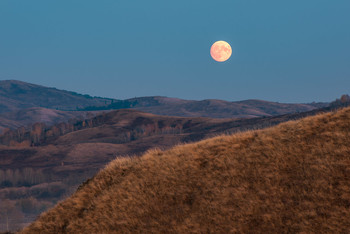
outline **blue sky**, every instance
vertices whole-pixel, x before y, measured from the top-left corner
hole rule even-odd
[[[0,0],[0,79],[14,79],[87,94],[122,99],[140,96],[151,96],[158,95],[198,100],[211,98],[228,100],[259,99],[282,102],[330,101],[350,91],[350,0],[295,0],[291,1],[271,0],[262,1],[258,0],[178,0],[174,1],[162,0],[107,0],[30,0]],[[218,40],[224,40],[230,43],[234,53],[228,62],[221,63],[215,62],[210,56],[210,45]]]

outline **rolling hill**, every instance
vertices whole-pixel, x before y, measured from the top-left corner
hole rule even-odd
[[[55,88],[50,88],[39,85],[32,84],[16,80],[0,80],[0,113],[15,111],[28,108],[37,107],[42,107],[51,109],[66,110],[75,110],[78,108],[84,108],[91,105],[98,106],[107,105],[111,103],[113,99],[93,97],[63,90],[59,90]]]
[[[143,97],[121,100],[107,98],[93,97],[63,90],[60,90],[15,80],[4,80],[0,82],[0,113],[22,110],[28,108],[39,107],[64,111],[74,111],[78,110],[83,111],[103,110],[124,109],[133,108],[145,112],[161,115],[187,117],[233,118],[243,118],[279,115],[290,113],[309,111],[318,108],[327,106],[329,103],[293,104],[288,104],[255,100],[250,100],[234,102],[213,99],[198,101],[156,96],[152,97]]]
[[[250,131],[227,136],[220,136],[195,143],[178,146],[166,151],[158,150],[150,150],[141,157],[117,158],[79,188],[71,197],[60,203],[49,211],[44,213],[21,233],[123,233],[127,232],[172,233],[186,233],[190,232],[207,233],[215,232],[224,233],[234,232],[241,233],[294,233],[298,232],[311,233],[319,232],[338,233],[346,233],[350,228],[350,130],[350,107],[341,110],[285,123],[262,130]],[[95,157],[99,157],[99,153],[95,151]]]
[[[128,108],[133,108],[145,112],[160,115],[187,117],[229,118],[247,118],[279,115],[291,113],[309,111],[314,109],[328,106],[328,103],[296,104],[289,104],[256,100],[248,100],[232,102],[220,100],[212,99],[198,101],[192,100],[185,100],[176,98],[172,98],[157,96],[152,97],[142,97],[115,101],[109,105],[98,107],[88,107],[81,110],[104,110]]]

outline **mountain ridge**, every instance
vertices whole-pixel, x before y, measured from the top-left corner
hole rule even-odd
[[[161,115],[189,117],[231,118],[239,118],[268,116],[298,112],[309,111],[321,107],[325,107],[329,103],[301,104],[289,104],[256,100],[246,100],[233,102],[214,99],[200,100],[202,101],[188,100],[160,96],[142,97],[132,98],[124,100],[120,100],[109,98],[93,97],[89,95],[83,95],[75,92],[56,89],[15,80],[0,81],[0,113],[15,111],[28,108],[38,107],[61,110],[62,111],[90,111],[120,109],[131,108],[150,113]]]

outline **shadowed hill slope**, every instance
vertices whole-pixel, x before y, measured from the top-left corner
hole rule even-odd
[[[14,80],[2,80],[0,83],[0,113],[15,111],[22,109],[30,108],[35,107],[40,107],[63,110],[75,110],[78,108],[82,108],[93,105],[98,106],[111,104],[112,99],[105,98],[93,97],[63,90],[59,90],[55,88],[50,88],[39,85],[32,84],[20,81]]]
[[[38,233],[42,232],[57,233],[76,233],[173,232],[177,233],[200,232],[217,232],[226,233],[231,232],[278,233],[313,232],[346,233],[350,228],[350,107],[339,111],[289,122],[267,129],[214,138],[191,144],[179,146],[167,151],[152,150],[139,158],[116,159],[85,184],[72,196],[41,216],[38,220],[25,229],[22,233]]]

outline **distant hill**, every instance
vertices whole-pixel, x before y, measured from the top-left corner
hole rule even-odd
[[[89,111],[87,110],[107,110],[114,109],[133,108],[145,112],[160,115],[190,117],[226,118],[247,118],[278,115],[299,112],[303,112],[313,110],[319,108],[328,106],[328,103],[295,104],[289,104],[256,100],[249,100],[232,102],[212,99],[198,101],[156,96],[154,97],[142,97],[123,100],[113,101],[110,105],[97,107],[87,107],[81,110]]]
[[[63,90],[59,90],[54,88],[50,88],[15,80],[0,80],[0,113],[35,107],[41,107],[62,110],[76,110],[79,108],[84,108],[88,106],[96,106],[109,105],[112,101],[112,99],[105,98],[93,97]]]
[[[145,112],[161,115],[187,117],[231,118],[245,118],[267,116],[280,115],[289,113],[309,111],[318,108],[327,106],[329,103],[293,104],[288,104],[255,100],[250,100],[234,102],[213,99],[197,101],[155,96],[153,97],[142,97],[123,100],[119,100],[107,98],[93,97],[63,90],[60,90],[14,80],[5,80],[0,82],[0,113],[15,111],[35,107],[40,107],[65,111],[91,111],[121,109],[128,109],[133,108]]]
[[[350,157],[349,153],[350,143],[350,107],[341,110],[281,124],[275,127],[262,130],[239,133],[229,136],[221,136],[195,143],[175,147],[167,151],[151,150],[139,158],[118,158],[84,184],[69,198],[41,216],[21,233],[123,233],[127,232],[172,233],[228,233],[232,232],[243,233],[320,233],[324,232],[335,233],[347,233],[350,229],[350,198],[349,194],[350,182]],[[94,156],[99,157],[98,150]]]

